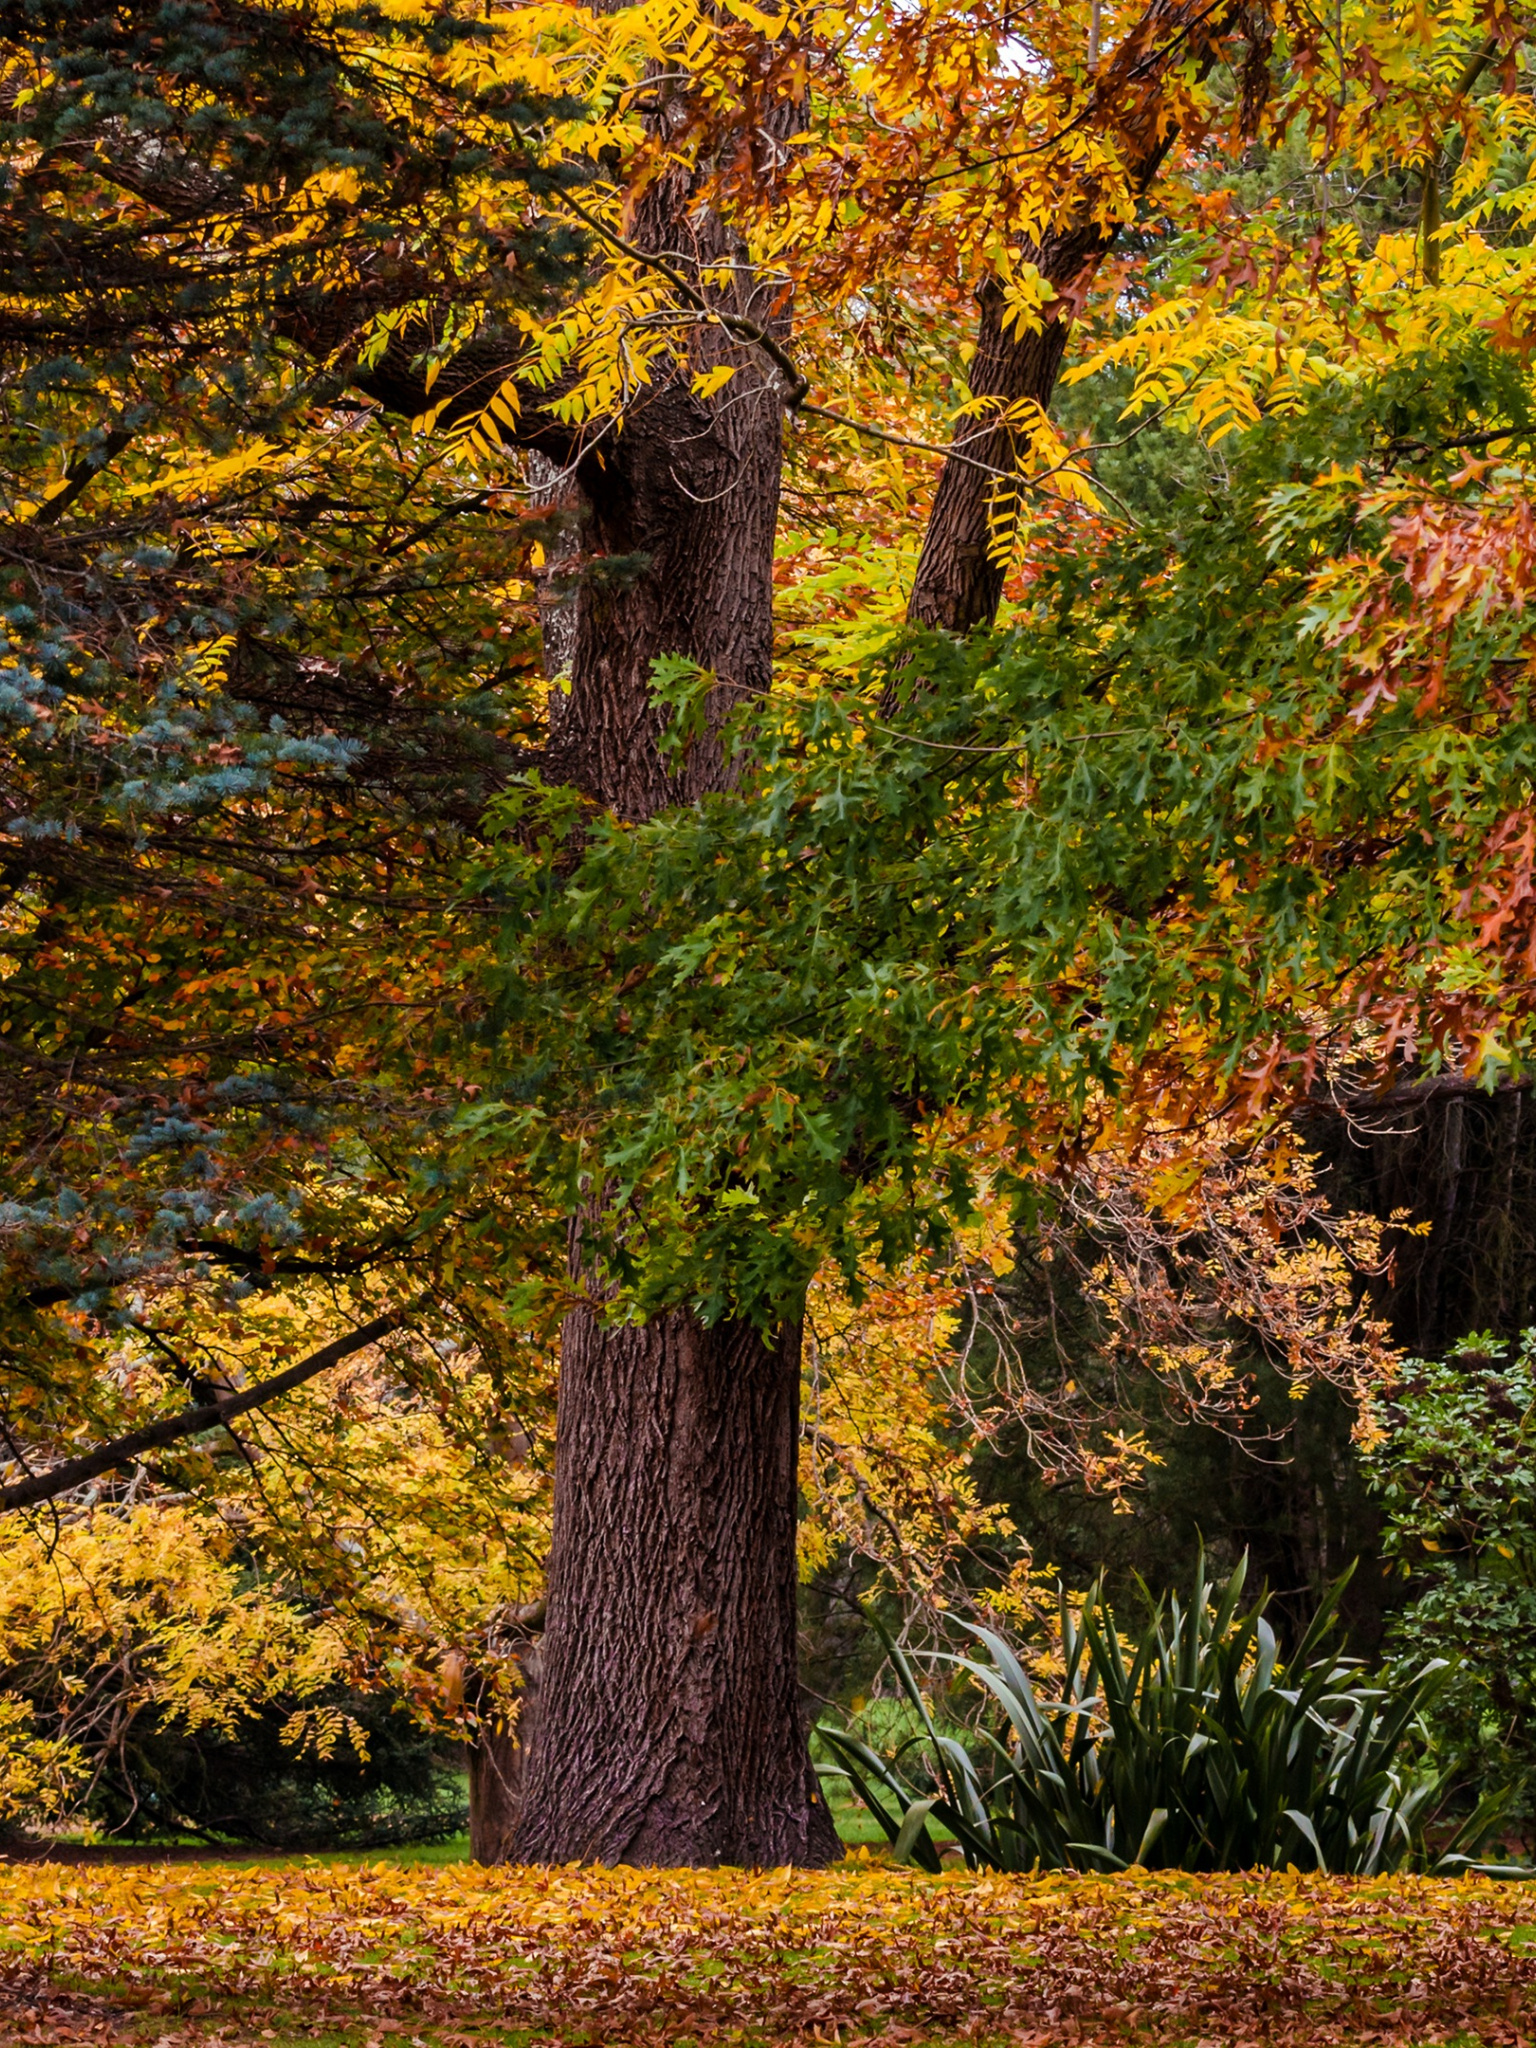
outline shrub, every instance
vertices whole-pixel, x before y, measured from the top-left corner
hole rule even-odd
[[[341,1732],[333,1743],[292,1741],[290,1701],[278,1698],[244,1713],[228,1727],[187,1728],[169,1716],[148,1714],[130,1730],[119,1753],[104,1761],[85,1807],[84,1818],[114,1839],[189,1833],[205,1839],[293,1851],[373,1848],[444,1839],[467,1825],[461,1748],[432,1735],[387,1695],[354,1692],[339,1686],[321,1696],[317,1712],[333,1717]]]
[[[214,1515],[185,1502],[152,1500],[119,1512],[100,1505],[51,1527],[14,1519],[0,1542],[0,1829],[42,1831],[80,1824],[121,1836],[183,1832],[274,1847],[370,1846],[455,1833],[465,1819],[458,1748],[429,1733],[388,1695],[353,1690],[341,1631],[301,1604],[293,1589],[256,1572]]]
[[[1412,1597],[1392,1626],[1388,1647],[1406,1664],[1437,1656],[1453,1662],[1447,1683],[1434,1699],[1429,1720],[1438,1745],[1481,1789],[1506,1791],[1512,1807],[1529,1816],[1536,1792],[1536,1331],[1527,1331],[1513,1347],[1488,1335],[1466,1339],[1442,1362],[1408,1361],[1382,1418],[1383,1433],[1366,1458],[1367,1472],[1386,1512],[1383,1552],[1405,1572]]]
[[[1371,1679],[1327,1648],[1347,1574],[1328,1593],[1287,1661],[1264,1614],[1267,1593],[1241,1611],[1246,1559],[1222,1585],[1209,1582],[1202,1556],[1187,1600],[1153,1600],[1137,1634],[1127,1636],[1096,1585],[1076,1613],[1062,1594],[1063,1689],[1061,1698],[1043,1701],[1007,1640],[991,1630],[971,1626],[988,1657],[947,1656],[985,1692],[996,1722],[969,1739],[938,1729],[910,1663],[892,1643],[889,1654],[921,1731],[884,1756],[849,1731],[823,1726],[819,1734],[904,1861],[940,1868],[935,1823],[952,1833],[970,1868],[1124,1869],[1132,1865],[1208,1870],[1297,1865],[1333,1872],[1378,1873],[1415,1861],[1462,1869],[1501,1811],[1498,1800],[1484,1802],[1433,1859],[1423,1833],[1447,1786],[1421,1762],[1420,1717],[1446,1675],[1438,1660],[1394,1682]]]

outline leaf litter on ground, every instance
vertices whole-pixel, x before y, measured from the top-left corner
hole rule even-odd
[[[256,2043],[439,2048],[671,2048],[864,2040],[1044,2044],[1145,2039],[1192,2045],[1476,2042],[1524,2048],[1536,2029],[1536,1903],[1523,1887],[1479,1879],[1334,1879],[1300,1874],[930,1875],[853,1860],[828,1872],[671,1871],[345,1865],[76,1867],[42,1864],[0,1866],[0,2039],[8,2044],[119,2041],[141,2048],[243,2048]]]

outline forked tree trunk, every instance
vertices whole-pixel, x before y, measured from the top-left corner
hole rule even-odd
[[[840,1849],[809,1761],[797,1690],[796,1535],[800,1329],[787,1325],[771,1344],[738,1323],[705,1328],[683,1309],[636,1328],[601,1321],[602,1287],[576,1255],[594,1302],[569,1316],[562,1335],[554,1512],[539,1728],[524,1762],[523,1811],[511,1848],[520,1860],[695,1864],[823,1864]],[[623,818],[637,821],[728,787],[731,770],[716,736],[727,712],[771,681],[773,552],[782,454],[783,393],[772,365],[716,328],[695,338],[694,366],[729,363],[737,372],[718,402],[701,402],[682,379],[648,392],[579,467],[588,568],[580,589],[569,688],[550,750],[560,773]],[[766,326],[773,303],[676,173],[648,193],[631,233],[694,271],[723,258],[737,263],[733,310]],[[705,736],[679,765],[662,759],[651,693],[651,661],[670,652],[689,656],[717,677]]]

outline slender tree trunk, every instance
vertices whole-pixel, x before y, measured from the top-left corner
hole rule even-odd
[[[469,1750],[470,1856],[478,1863],[490,1865],[510,1860],[513,1842],[523,1809],[526,1758],[537,1731],[542,1699],[542,1650],[540,1636],[530,1628],[521,1638],[514,1654],[519,1668],[518,1712],[510,1727],[486,1720]]]
[[[1023,469],[1016,433],[1001,424],[986,428],[986,416],[963,419],[955,437],[965,445],[945,460],[907,611],[911,622],[965,633],[994,621],[1002,595],[1013,521],[1014,477]],[[1019,251],[1058,292],[1040,332],[1004,332],[1004,296],[998,279],[987,279],[979,289],[977,344],[969,378],[973,397],[996,400],[998,413],[1023,398],[1049,410],[1070,332],[1070,325],[1119,229],[1098,224],[1093,190],[1082,191],[1077,217]],[[1207,0],[1151,0],[1142,18],[1109,59],[1095,91],[1112,118],[1131,192],[1140,194],[1148,188],[1178,133],[1168,109],[1168,69],[1192,60],[1201,76],[1209,69],[1243,10],[1230,0],[1213,8]],[[1262,16],[1255,12],[1252,49],[1267,57]],[[1244,74],[1245,109],[1251,90]]]
[[[908,610],[911,622],[962,633],[994,619],[1002,596],[1008,557],[998,542],[1012,532],[1012,517],[996,520],[999,492],[1012,493],[1000,472],[1010,475],[1021,467],[1014,432],[1001,425],[979,434],[974,419],[963,424],[964,450],[946,459],[927,528]],[[1003,329],[1005,306],[1000,283],[990,279],[978,292],[978,333],[969,379],[972,396],[997,400],[999,411],[1021,399],[1033,399],[1043,412],[1050,406],[1071,326],[1065,309],[1036,332],[1010,336]],[[1033,252],[1041,273],[1059,288],[1068,287],[1093,267],[1108,244],[1100,236],[1084,234]]]
[[[534,574],[542,644],[543,669],[550,686],[549,728],[557,733],[563,714],[566,686],[573,659],[577,616],[576,580],[581,548],[579,528],[582,507],[579,490],[557,463],[536,448],[524,454],[524,468],[533,509],[546,515],[548,535],[542,543],[543,561]]]
[[[583,1266],[577,1229],[575,1263],[593,1298],[568,1318],[562,1335],[554,1518],[539,1727],[525,1758],[522,1814],[511,1847],[521,1860],[691,1864],[822,1864],[840,1851],[810,1765],[798,1700],[796,1588],[799,1326],[786,1326],[769,1342],[739,1323],[706,1328],[683,1309],[639,1327],[604,1323],[599,1279]],[[684,379],[660,385],[627,411],[623,429],[580,461],[586,561],[577,610],[568,692],[550,745],[558,770],[619,816],[633,821],[728,788],[732,770],[717,737],[726,713],[771,682],[773,553],[782,455],[783,392],[772,364],[716,327],[695,337],[693,368],[730,364],[736,374],[717,401],[701,402]],[[677,174],[648,193],[631,234],[694,271],[723,259],[737,263],[731,309],[767,325],[774,302]],[[668,652],[688,656],[717,676],[703,736],[679,765],[660,756],[650,664]]]
[[[515,1729],[489,1728],[482,1729],[469,1749],[469,1831],[471,1860],[483,1865],[495,1865],[509,1860],[512,1842],[521,1809],[522,1752]]]

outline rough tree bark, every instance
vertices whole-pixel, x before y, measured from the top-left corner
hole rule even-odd
[[[533,1859],[764,1865],[823,1863],[837,1846],[809,1764],[798,1704],[795,1536],[800,1330],[786,1327],[773,1347],[739,1324],[705,1329],[686,1313],[661,1317],[643,1328],[609,1328],[583,1310],[567,1323],[563,1344],[544,1723],[532,1754],[515,1854]]]
[[[484,1866],[507,1862],[522,1806],[522,1775],[523,1753],[516,1728],[493,1727],[482,1729],[468,1750],[470,1859]]]
[[[1389,1226],[1394,1216],[1409,1226],[1386,1230],[1390,1267],[1370,1283],[1374,1306],[1391,1324],[1393,1336],[1411,1356],[1436,1357],[1461,1337],[1486,1330],[1511,1340],[1536,1319],[1536,1126],[1527,1085],[1505,1086],[1491,1094],[1453,1074],[1408,1080],[1384,1095],[1307,1102],[1296,1113],[1296,1122],[1322,1165],[1324,1187],[1338,1210],[1367,1210]]]
[[[808,1757],[798,1695],[795,1531],[800,1333],[789,1325],[770,1343],[736,1322],[706,1328],[681,1309],[641,1327],[605,1325],[595,1283],[592,1302],[569,1316],[562,1335],[554,1514],[538,1731],[524,1758],[523,1807],[510,1852],[522,1860],[700,1864],[822,1864],[840,1851]],[[627,411],[622,432],[579,457],[585,548],[567,690],[551,744],[555,767],[596,800],[630,821],[728,787],[730,768],[715,735],[739,691],[765,691],[772,671],[772,553],[778,506],[784,387],[763,355],[716,328],[697,332],[694,366],[733,365],[725,403],[702,404],[683,380],[658,385]],[[744,257],[676,173],[648,193],[630,236],[696,276],[707,263]],[[686,654],[719,677],[703,737],[680,764],[662,759],[650,686],[650,662],[664,652]],[[775,314],[769,288],[740,267],[729,309],[767,326]],[[578,1227],[573,1230],[574,1271],[587,1282]]]

